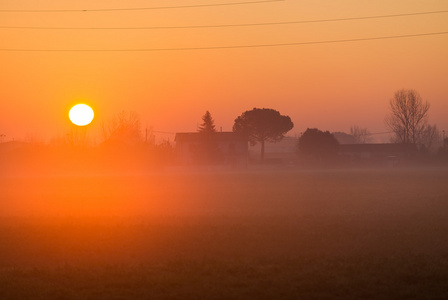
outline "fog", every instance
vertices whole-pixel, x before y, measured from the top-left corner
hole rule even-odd
[[[154,298],[165,299],[173,292],[176,298],[193,298],[205,294],[224,299],[229,289],[240,295],[261,298],[271,295],[286,299],[297,295],[297,288],[310,297],[322,293],[332,298],[338,294],[364,298],[373,287],[395,297],[414,286],[403,278],[425,282],[414,288],[416,295],[445,295],[442,283],[448,276],[439,266],[446,265],[448,222],[448,168],[437,166],[304,168],[298,165],[249,164],[245,166],[184,166],[156,163],[149,158],[145,161],[137,155],[123,159],[111,159],[118,153],[96,152],[85,154],[36,152],[32,154],[15,153],[13,158],[3,159],[0,180],[1,199],[0,222],[0,271],[4,276],[0,284],[7,286],[11,300],[25,297],[5,281],[8,277],[26,292],[30,286],[26,278],[33,278],[54,293],[56,287],[45,276],[60,277],[63,294],[70,293],[75,297],[85,297],[82,285],[95,289],[93,282],[119,287],[126,282],[137,288],[135,299],[144,299],[150,285],[163,290]],[[104,299],[119,294],[128,299],[130,291],[124,288],[103,288]],[[389,278],[379,284],[375,282],[381,278]],[[178,282],[175,289],[170,286],[173,281]],[[214,291],[206,286],[215,286]],[[141,272],[152,272],[144,276]]]

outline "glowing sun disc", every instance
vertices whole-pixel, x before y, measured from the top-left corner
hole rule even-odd
[[[83,126],[88,125],[92,121],[94,117],[94,113],[92,109],[88,105],[84,104],[77,104],[71,108],[69,113],[69,117],[72,123],[78,126]]]

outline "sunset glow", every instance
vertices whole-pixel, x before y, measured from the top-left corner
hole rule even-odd
[[[4,140],[21,139],[29,135],[50,139],[58,135],[67,120],[58,113],[68,105],[60,99],[95,99],[95,108],[102,111],[91,131],[91,138],[98,138],[99,125],[122,110],[138,112],[143,124],[159,132],[195,131],[197,120],[208,109],[221,129],[231,130],[234,119],[244,111],[255,107],[276,109],[290,117],[296,126],[289,134],[294,136],[314,126],[323,130],[347,132],[352,124],[366,127],[372,132],[385,132],[384,118],[387,113],[389,99],[397,89],[416,89],[431,105],[431,123],[437,123],[440,129],[448,130],[446,118],[448,86],[446,82],[448,66],[446,51],[448,44],[447,35],[419,35],[448,31],[446,1],[434,0],[413,2],[401,0],[393,3],[386,1],[364,1],[356,5],[349,1],[338,2],[284,1],[245,5],[193,8],[98,12],[2,13],[0,34],[1,48],[27,51],[0,51],[0,60],[4,73],[0,75],[1,123]],[[45,1],[39,3],[27,1],[7,1],[0,10],[61,10],[151,7],[150,3],[140,0],[126,6],[124,2],[114,1],[102,4],[84,0],[64,3]],[[174,1],[171,5],[198,4],[208,1]],[[49,108],[46,114],[31,114],[42,104]],[[156,133],[156,138],[173,140],[173,135]],[[388,143],[388,136],[376,135],[376,140]],[[284,46],[236,48],[227,47],[270,45]],[[255,26],[242,26],[246,24],[272,24]],[[28,88],[20,88],[25,80]],[[20,110],[25,105],[30,112]]]
[[[448,43],[448,0],[339,0],[306,1],[282,0],[164,0],[102,1],[4,0],[0,2],[0,218],[0,300],[33,299],[157,300],[230,299],[448,299]]]

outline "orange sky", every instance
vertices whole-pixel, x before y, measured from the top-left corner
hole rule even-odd
[[[42,52],[0,51],[0,134],[6,134],[5,140],[33,138],[46,140],[69,131],[68,108],[77,102],[85,102],[95,109],[96,121],[90,129],[93,136],[98,133],[100,124],[122,110],[138,112],[144,126],[152,127],[156,131],[194,131],[206,109],[211,112],[217,126],[231,131],[234,119],[244,111],[257,107],[273,108],[290,116],[296,125],[290,134],[297,134],[310,127],[333,131],[349,131],[350,126],[356,124],[375,132],[386,131],[384,120],[388,107],[388,101],[397,89],[414,88],[431,103],[430,122],[437,123],[440,129],[448,129],[448,34],[440,35],[399,39],[292,46],[207,50],[118,52]],[[351,39],[448,31],[448,13],[366,20],[249,27],[139,30],[86,30],[0,29],[0,49],[143,49],[205,47],[306,42]],[[271,3],[193,8],[103,12],[0,12],[0,26],[59,27],[120,27],[175,26],[277,22],[330,19],[448,10],[448,3],[440,0],[414,1],[407,0],[391,1],[382,0],[374,1],[310,1],[285,0]],[[245,1],[214,0],[140,1],[57,1],[5,0],[0,3],[0,10],[82,9],[167,6],[241,2]],[[172,134],[163,137],[173,139]]]

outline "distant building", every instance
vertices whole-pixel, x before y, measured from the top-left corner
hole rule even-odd
[[[395,143],[386,143],[384,144],[340,144],[339,147],[338,154],[342,161],[342,162],[355,165],[380,165],[393,166],[401,163],[405,160],[414,157],[417,153],[417,149],[414,145],[410,145]]]
[[[297,150],[298,138],[294,137],[286,136],[283,139],[277,142],[265,142],[265,154],[264,163],[271,164],[291,164],[296,162],[297,158]],[[249,154],[250,158],[254,161],[259,161],[261,148],[260,143],[257,144],[249,148]]]
[[[176,133],[175,140],[176,145],[175,148],[178,160],[181,164],[194,164],[209,163],[235,165],[246,165],[248,154],[248,139],[242,135],[231,132],[217,132],[210,135],[205,135],[198,132],[189,132],[187,133]]]
[[[338,140],[339,144],[356,144],[356,138],[352,135],[342,132],[332,132],[333,136]]]

